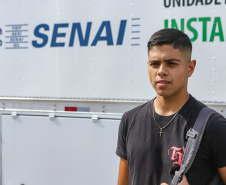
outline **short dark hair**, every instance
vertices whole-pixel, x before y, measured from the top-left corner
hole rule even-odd
[[[192,46],[191,42],[189,38],[186,34],[181,31],[176,29],[171,29],[172,28],[168,29],[162,29],[154,33],[149,40],[147,45],[148,49],[149,52],[153,46],[163,45],[166,44],[170,44],[176,49],[178,49],[182,51],[186,49],[189,49],[191,53],[192,51]]]

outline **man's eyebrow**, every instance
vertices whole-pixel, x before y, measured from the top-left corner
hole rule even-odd
[[[165,62],[177,61],[180,62],[180,60],[175,58],[170,58],[168,59],[164,59]]]
[[[171,58],[167,59],[164,59],[164,62],[167,62],[176,61],[180,62],[180,60],[175,58]],[[150,62],[148,63],[157,62],[161,62],[159,60],[153,59],[148,61]]]
[[[159,62],[159,60],[152,59],[154,60],[149,60],[149,63],[155,62]]]

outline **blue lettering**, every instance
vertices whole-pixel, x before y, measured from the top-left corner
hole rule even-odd
[[[78,39],[79,37],[80,46],[88,46],[88,43],[90,35],[91,27],[92,23],[90,22],[88,22],[87,25],[86,31],[85,38],[83,38],[82,30],[81,28],[81,24],[79,23],[73,23],[72,28],[70,40],[69,45],[69,47],[72,47],[74,44],[74,40],[76,31],[77,29]]]
[[[84,46],[88,46],[90,37],[91,31],[92,22],[87,22],[86,30],[83,32],[81,25],[81,23],[72,23],[72,26],[69,41],[69,47],[73,47],[74,45],[76,35],[77,33],[77,38],[81,47]],[[105,41],[108,46],[114,45],[112,32],[111,25],[110,21],[103,21],[100,26],[91,44],[91,46],[96,46],[99,41]],[[45,47],[48,42],[48,34],[44,32],[50,30],[49,25],[45,24],[39,24],[34,30],[34,36],[37,37],[37,40],[32,40],[32,45],[37,48]],[[69,24],[70,23],[63,23],[59,24],[54,24],[51,41],[50,47],[63,47],[65,46],[65,42],[61,42],[59,38],[66,37],[67,32],[65,31],[61,31],[62,28],[68,28]],[[117,36],[116,45],[122,45],[123,43],[126,28],[127,22],[127,20],[121,20],[119,25],[118,34]],[[18,37],[12,37],[11,40],[17,41],[21,40],[21,31],[18,30],[22,29],[18,26],[14,26],[13,29],[12,35]],[[0,28],[0,35],[2,30]]]
[[[32,45],[37,48],[43,47],[47,44],[48,40],[48,36],[44,34],[39,32],[41,28],[44,28],[45,32],[47,29],[47,31],[49,30],[49,26],[46,24],[41,24],[37,26],[34,31],[34,35],[37,37],[42,39],[43,41],[43,42],[39,44],[37,41],[38,40],[34,40],[32,41]]]
[[[0,39],[0,46],[2,46],[2,41]]]
[[[0,27],[0,36],[2,33],[2,29]]]
[[[21,28],[21,26],[14,26],[13,25],[12,30],[17,31],[15,30],[20,30]]]
[[[11,37],[10,40],[12,42],[23,42],[23,37]]]
[[[117,45],[122,45],[125,31],[127,20],[121,20],[120,27],[119,26],[119,31],[117,41]]]
[[[113,41],[111,29],[110,21],[103,21],[93,41],[91,45],[92,46],[96,46],[97,42],[100,41],[107,41],[107,45],[113,45]],[[102,33],[105,27],[106,31],[106,36],[101,36]]]
[[[52,47],[64,47],[65,43],[61,42],[56,43],[57,37],[65,37],[66,35],[66,33],[58,33],[58,28],[61,28],[68,27],[68,23],[64,23],[66,24],[56,24],[55,23],[52,37],[51,46]]]
[[[18,43],[14,43],[13,46],[15,48],[19,48],[19,44]]]
[[[12,32],[12,36],[21,36],[21,32]]]

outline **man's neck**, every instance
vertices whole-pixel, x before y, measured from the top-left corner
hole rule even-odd
[[[154,108],[157,113],[164,116],[168,116],[173,114],[180,110],[187,101],[189,99],[190,95],[187,93],[181,96],[167,97],[158,96],[158,94],[156,98],[154,101]]]

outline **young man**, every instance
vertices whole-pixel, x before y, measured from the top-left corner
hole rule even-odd
[[[150,81],[157,94],[155,98],[148,102],[136,108],[125,113],[122,118],[119,129],[118,144],[116,153],[120,158],[118,185],[151,185],[170,184],[175,172],[179,170],[182,159],[186,146],[186,141],[185,136],[187,132],[193,125],[200,111],[205,105],[198,101],[187,92],[188,78],[192,76],[196,65],[196,61],[191,59],[192,45],[187,35],[180,31],[175,29],[164,29],[153,34],[148,43],[148,70]],[[192,166],[186,174],[180,184],[203,185],[207,185],[215,173],[219,172],[226,185],[226,119],[218,113],[211,116],[207,124],[205,132],[198,152]]]

